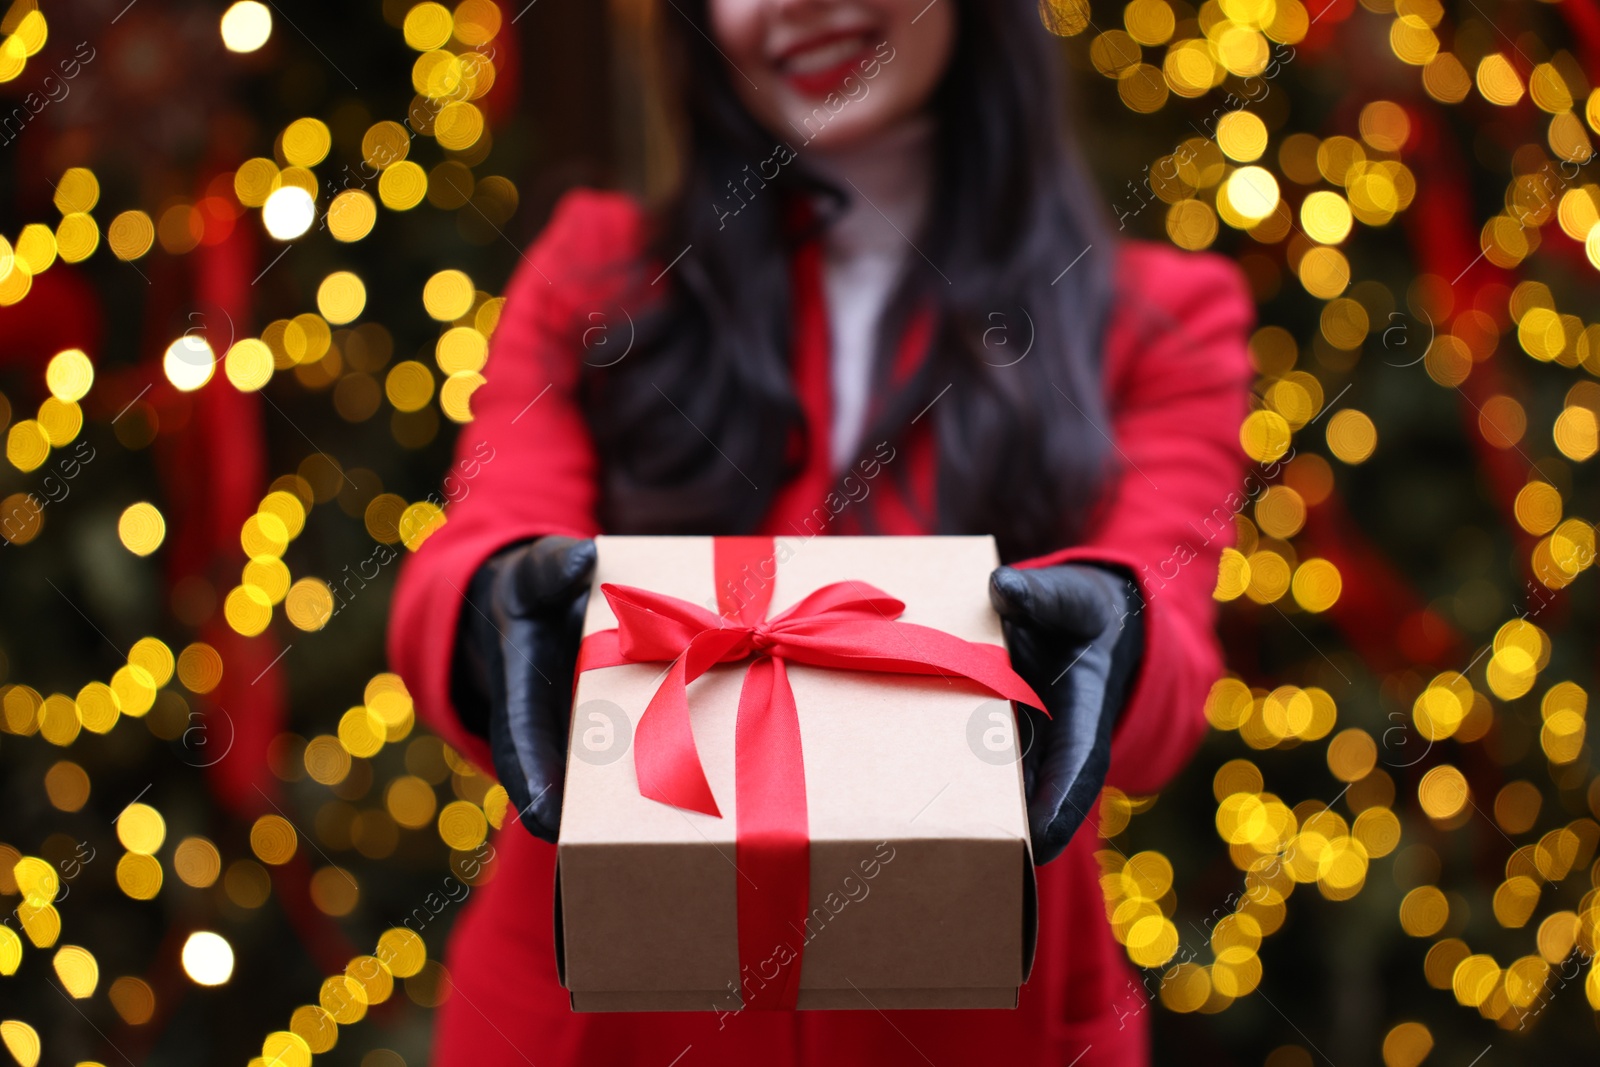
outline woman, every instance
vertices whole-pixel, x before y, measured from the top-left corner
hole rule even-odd
[[[1221,670],[1210,595],[1242,462],[1236,431],[1247,407],[1249,299],[1237,273],[1221,259],[1115,239],[1063,126],[1056,42],[1040,25],[1036,0],[678,0],[664,13],[682,89],[682,177],[674,199],[653,212],[616,193],[569,193],[513,278],[471,422],[458,443],[466,485],[444,524],[406,564],[396,595],[389,651],[426,717],[454,746],[499,773],[517,813],[496,839],[501,869],[467,906],[449,950],[453,995],[440,1012],[435,1061],[446,1064],[1025,1063],[1144,1064],[1148,1057],[1143,992],[1106,922],[1091,831],[1074,835],[1104,781],[1135,794],[1160,790],[1201,738],[1203,694]],[[592,534],[613,533],[993,533],[1007,562],[990,581],[1015,666],[1050,708],[1036,717],[1024,770],[1042,910],[1037,964],[1016,1011],[573,1015],[553,968],[551,889],[577,625],[593,559]]]

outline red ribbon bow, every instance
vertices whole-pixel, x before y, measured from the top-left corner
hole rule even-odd
[[[776,570],[772,538],[713,538],[720,616],[674,596],[608,583],[600,586],[618,621],[618,628],[591,634],[582,641],[578,672],[629,663],[669,662],[673,664],[636,725],[634,759],[641,795],[666,804],[720,818],[691,730],[686,686],[715,665],[753,658],[741,688],[735,735],[739,950],[744,1005],[760,1009],[793,1009],[798,999],[801,947],[789,943],[803,928],[809,905],[809,837],[803,762],[795,700],[786,674],[786,661],[839,669],[962,677],[997,696],[1042,708],[1041,699],[1011,668],[1003,647],[964,640],[934,628],[898,621],[905,603],[865,583],[848,581],[822,587],[771,619],[766,619]]]

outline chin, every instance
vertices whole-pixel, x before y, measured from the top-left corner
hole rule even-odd
[[[878,124],[868,123],[859,123],[846,126],[836,123],[808,139],[802,138],[804,144],[795,146],[802,152],[807,148],[826,150],[852,147],[869,141],[880,128]]]
[[[868,108],[853,102],[847,103],[825,122],[819,122],[818,115],[828,111],[827,106],[817,101],[805,100],[786,107],[777,132],[802,154],[807,148],[827,150],[847,148],[866,143],[895,124],[896,118],[893,110],[879,106]]]

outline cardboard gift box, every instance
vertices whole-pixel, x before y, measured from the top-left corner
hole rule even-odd
[[[999,558],[989,537],[664,538],[602,536],[576,686],[558,851],[556,942],[561,979],[578,1011],[809,1009],[1010,1008],[1031,966],[1036,924],[1034,880],[1014,719],[1006,696],[1037,703],[1005,658],[1001,626],[987,599],[988,578]]]

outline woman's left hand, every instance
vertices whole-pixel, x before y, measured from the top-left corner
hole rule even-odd
[[[997,568],[991,576],[990,598],[1003,623],[1014,669],[1046,702],[1049,718],[1025,707],[1022,735],[1024,780],[1035,863],[1044,864],[1058,857],[1086,817],[1105,779],[1110,760],[1112,730],[1126,700],[1144,652],[1143,600],[1135,584],[1121,572],[1093,565],[1068,564],[1035,569]]]

